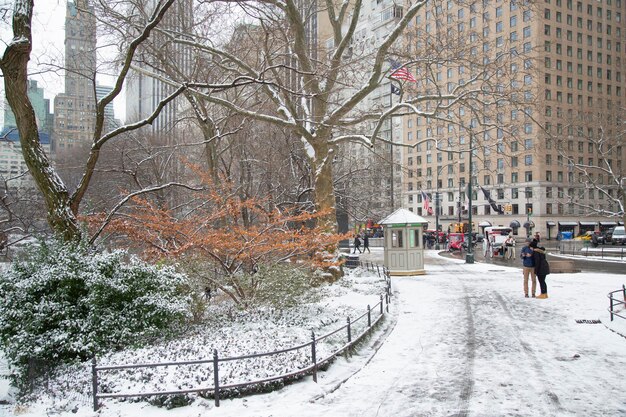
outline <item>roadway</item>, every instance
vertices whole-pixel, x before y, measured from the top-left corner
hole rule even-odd
[[[622,274],[626,274],[626,261],[620,261],[619,258],[611,259],[612,258],[598,259],[574,258],[572,255],[565,258],[559,256],[556,244],[550,244],[550,242],[546,242],[546,247],[548,254],[548,262],[551,259],[569,259],[573,261],[575,268],[584,272],[600,272]],[[521,259],[519,259],[519,252],[522,246],[519,243],[516,249],[516,259],[507,260],[502,258],[485,258],[482,252],[482,245],[478,244],[476,248],[475,258],[475,262],[488,263],[503,266],[509,266],[521,268]],[[458,259],[465,259],[465,252],[461,253],[455,252],[451,254],[446,251],[441,251],[442,255]]]

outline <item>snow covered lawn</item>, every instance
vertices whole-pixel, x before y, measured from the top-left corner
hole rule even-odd
[[[220,357],[232,357],[283,349],[310,342],[312,329],[318,337],[345,325],[347,317],[355,318],[367,312],[367,305],[374,306],[385,292],[386,280],[358,268],[333,285],[322,286],[308,296],[309,302],[298,307],[285,310],[258,308],[245,312],[235,309],[228,303],[218,305],[212,304],[208,312],[206,322],[191,329],[184,338],[137,349],[113,353],[98,358],[98,365],[114,365],[211,359],[216,348]],[[189,365],[99,372],[99,393],[133,393],[188,389],[213,386],[212,364]],[[39,398],[32,402],[18,407],[21,415],[40,415],[75,410],[85,411],[92,408],[90,362],[63,368],[48,384],[48,389],[37,392]],[[294,371],[311,365],[310,347],[277,355],[220,363],[220,385],[233,384],[261,379]],[[317,359],[325,358],[348,341],[344,331],[317,343]],[[365,330],[368,321],[360,320],[352,329],[353,338]],[[0,400],[10,400],[10,394],[5,380],[0,385]],[[150,398],[154,402],[168,404],[182,399],[168,397]],[[101,401],[105,408],[118,400],[107,399]],[[190,394],[184,401],[198,399],[197,394]],[[372,312],[373,321],[380,313],[378,309]],[[0,411],[11,412],[10,404]],[[6,366],[3,360],[2,365],[6,374]]]

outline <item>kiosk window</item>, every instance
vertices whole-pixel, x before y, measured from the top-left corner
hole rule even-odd
[[[397,248],[402,248],[403,246],[403,238],[402,231],[392,231],[391,235],[392,241],[392,247]]]
[[[420,234],[418,229],[413,229],[409,231],[410,240],[409,247],[413,248],[421,246],[420,245]]]

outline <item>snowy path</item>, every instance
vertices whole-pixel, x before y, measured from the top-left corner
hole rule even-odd
[[[597,319],[602,311],[584,304],[584,299],[602,297],[623,278],[618,276],[606,283],[595,280],[596,275],[553,275],[548,278],[552,297],[547,300],[525,299],[522,294],[520,270],[489,265],[469,265],[430,254],[428,274],[420,277],[393,278],[396,295],[393,306],[397,319],[396,326],[368,365],[335,391],[319,399],[308,401],[278,394],[273,403],[249,401],[248,406],[255,416],[586,416],[626,416],[626,379],[622,376],[626,365],[626,339],[611,332],[603,325],[583,325],[574,323],[576,318]],[[575,292],[566,288],[571,281],[577,282]],[[230,407],[226,401],[219,414]]]

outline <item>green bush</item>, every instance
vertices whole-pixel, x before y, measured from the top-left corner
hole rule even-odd
[[[185,322],[189,316],[190,292],[186,284],[185,276],[175,272],[172,267],[157,267],[149,265],[121,251],[110,253],[95,253],[83,244],[72,244],[51,240],[31,248],[25,259],[16,262],[0,278],[0,341],[11,364],[15,385],[24,389],[29,358],[42,361],[53,367],[61,363],[77,359],[84,360],[95,354],[128,346],[137,346],[152,338],[165,335]]]
[[[244,282],[251,287],[251,283],[256,283],[256,289],[254,293],[254,303],[264,305],[270,305],[276,308],[283,309],[292,307],[302,302],[308,297],[312,296],[311,290],[314,275],[306,269],[293,266],[289,264],[279,264],[271,266],[261,266],[255,274],[247,275]]]

